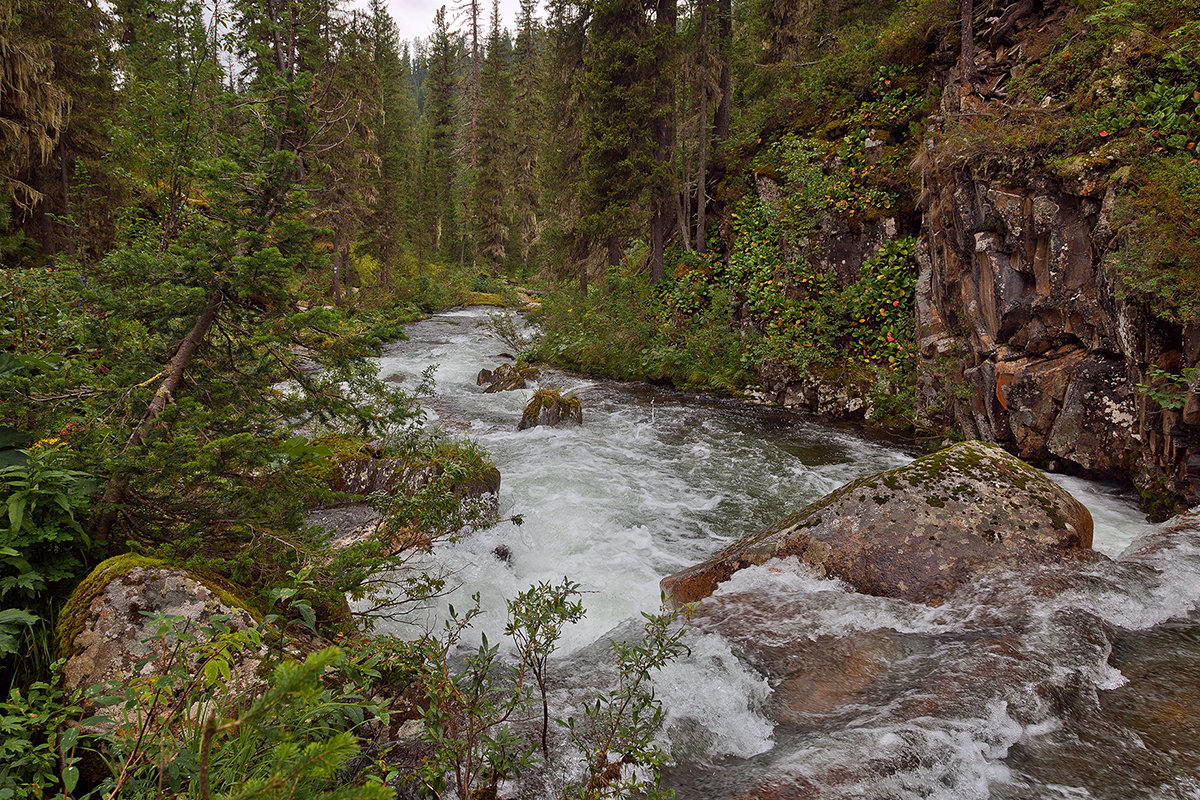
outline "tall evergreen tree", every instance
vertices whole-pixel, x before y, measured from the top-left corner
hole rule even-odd
[[[670,166],[674,153],[675,134],[674,123],[674,65],[677,60],[676,28],[678,15],[677,0],[657,0],[655,24],[653,34],[653,58],[657,68],[653,92],[655,107],[652,112],[654,122],[656,145],[654,156],[656,164],[649,184],[654,196],[650,235],[651,245],[649,264],[651,282],[657,282],[664,277],[664,249],[670,221],[675,215],[673,211],[678,188],[673,180]]]
[[[574,0],[549,0],[547,6],[546,51],[543,63],[543,132],[541,154],[538,166],[538,188],[545,214],[543,244],[549,255],[548,259],[561,277],[576,276],[579,280],[582,293],[586,293],[590,236],[582,231],[580,222],[583,216],[582,116],[581,89],[587,43],[587,26],[591,16],[591,3]]]
[[[528,268],[531,253],[538,239],[540,204],[540,194],[537,180],[544,129],[542,75],[543,30],[535,14],[536,0],[521,0],[521,8],[517,24],[518,31],[513,56],[513,141],[514,155],[513,214],[523,272]]]
[[[513,167],[511,129],[513,84],[510,72],[511,50],[508,38],[502,33],[498,0],[494,0],[486,56],[482,71],[476,173],[473,202],[476,247],[490,269],[498,274],[505,266],[509,231],[507,222],[511,205],[510,192],[513,182]]]
[[[31,171],[39,169],[49,161],[68,118],[71,97],[54,80],[54,63],[50,50],[50,43],[21,29],[11,9],[0,9],[0,102],[0,235],[11,225],[13,211],[28,212],[43,199],[43,195],[25,181]],[[0,253],[16,244],[0,242]]]
[[[639,0],[597,0],[590,31],[589,50],[580,87],[584,107],[583,142],[584,191],[586,215],[583,225],[596,239],[605,243],[610,265],[620,262],[626,241],[645,223],[644,200],[656,171],[656,130],[645,122],[656,119],[658,108],[655,97],[656,49],[648,32],[648,25]]]
[[[112,178],[111,162],[105,161],[109,151],[108,131],[115,107],[111,52],[109,44],[110,17],[100,5],[86,0],[20,0],[14,9],[20,18],[21,36],[35,47],[47,47],[53,63],[48,82],[68,94],[70,111],[48,158],[27,166],[16,178],[41,198],[24,217],[26,233],[40,245],[41,253],[52,261],[56,254],[88,256],[80,250],[81,234],[86,230],[96,231],[98,239],[110,237],[121,195]],[[88,181],[76,182],[81,172],[89,175]]]
[[[441,257],[449,257],[458,241],[453,195],[454,173],[455,116],[456,50],[451,40],[444,5],[435,15],[433,32],[430,38],[427,65],[425,112],[425,122],[428,131],[427,182],[428,203],[433,226],[434,249]]]
[[[417,133],[407,48],[402,56],[395,23],[385,9],[382,0],[371,0],[370,9],[374,50],[373,64],[377,79],[377,114],[374,127],[374,140],[379,164],[376,201],[373,205],[366,230],[367,247],[379,261],[379,281],[384,288],[388,287],[401,253],[414,247],[419,221],[418,193],[420,160],[417,150]]]

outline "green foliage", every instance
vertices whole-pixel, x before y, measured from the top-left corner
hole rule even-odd
[[[669,755],[653,740],[663,721],[663,710],[650,685],[651,676],[686,650],[682,642],[685,629],[676,623],[688,612],[684,609],[654,615],[643,613],[645,622],[641,641],[629,643],[612,642],[618,675],[616,688],[584,706],[585,720],[566,719],[565,724],[569,737],[583,755],[589,771],[587,783],[567,788],[567,797],[583,800],[623,797],[670,798],[674,793],[661,791],[658,778],[669,762]],[[634,770],[622,768],[630,765],[646,769],[651,777],[647,779]]]
[[[651,289],[643,276],[629,273],[622,267],[609,269],[605,282],[592,286],[585,301],[576,301],[556,293],[548,295],[536,317],[544,332],[529,354],[531,358],[564,367],[621,378],[664,380],[682,388],[734,392],[743,386],[749,375],[742,361],[738,335],[729,328],[728,304],[696,290],[703,283],[700,278],[667,279]],[[677,295],[683,305],[695,304],[693,317],[675,319],[671,303]]]
[[[1181,411],[1185,405],[1188,388],[1200,370],[1200,366],[1185,369],[1182,374],[1173,373],[1151,365],[1146,372],[1146,381],[1137,385],[1138,392],[1150,399],[1164,410]]]
[[[82,797],[75,792],[80,779],[79,764],[85,751],[91,749],[99,737],[81,727],[97,722],[84,713],[81,692],[67,692],[60,687],[60,662],[54,665],[49,681],[35,681],[24,688],[12,688],[6,701],[0,702],[0,800],[40,800],[47,797]]]
[[[502,657],[499,644],[489,644],[485,634],[478,649],[458,661],[451,656],[479,610],[479,595],[474,595],[472,608],[459,616],[453,608],[440,636],[425,636],[418,644],[422,685],[428,705],[424,712],[426,734],[435,751],[422,768],[422,782],[431,793],[440,796],[448,775],[459,798],[494,794],[499,782],[538,767],[537,750],[547,756],[551,716],[547,692],[549,659],[564,626],[578,621],[584,616],[578,585],[565,578],[560,584],[544,583],[531,587],[509,602],[509,621],[504,632],[513,644],[511,657]],[[654,741],[663,721],[663,712],[650,686],[652,675],[684,651],[680,611],[666,611],[657,615],[648,614],[641,639],[630,643],[612,642],[618,677],[613,688],[585,702],[584,719],[553,719],[584,759],[587,775],[582,783],[566,787],[566,796],[582,798],[624,797],[661,797],[657,782],[669,756]],[[531,737],[517,725],[522,715],[535,705],[541,705],[539,732]],[[643,773],[622,768],[629,766],[643,768]]]
[[[1150,308],[1162,318],[1176,322],[1192,322],[1200,311],[1200,223],[1196,214],[1200,205],[1200,161],[1187,155],[1141,161],[1134,165],[1128,185],[1122,187],[1113,213],[1114,228],[1118,231],[1117,246],[1107,257],[1121,279],[1120,289],[1130,295],[1147,300]]]
[[[18,651],[19,635],[23,628],[49,616],[52,605],[63,600],[79,575],[84,574],[97,553],[77,516],[86,508],[95,484],[88,474],[63,466],[71,460],[52,440],[42,440],[29,447],[25,463],[0,468],[0,496],[4,497],[8,525],[0,535],[0,598],[8,607],[0,612],[0,663],[7,663]]]

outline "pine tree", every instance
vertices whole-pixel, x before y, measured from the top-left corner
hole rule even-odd
[[[538,166],[538,191],[545,214],[540,233],[548,261],[560,277],[577,277],[584,295],[587,287],[589,246],[593,238],[582,231],[580,223],[583,213],[581,88],[587,42],[587,24],[590,17],[590,8],[573,0],[550,0],[547,4],[546,49],[541,73],[543,85],[542,144]]]
[[[451,40],[444,5],[435,15],[433,33],[430,38],[425,84],[427,93],[424,114],[428,140],[427,153],[427,197],[433,229],[434,250],[441,256],[448,258],[458,242],[453,195],[454,171],[454,146],[456,135],[454,123],[456,63],[454,46]]]
[[[374,127],[374,138],[379,167],[377,195],[365,231],[368,250],[380,261],[379,283],[387,288],[401,254],[415,247],[419,209],[417,195],[420,178],[416,123],[407,50],[402,57],[395,23],[385,10],[382,0],[371,0],[370,8],[373,44],[373,64],[378,83],[377,114]]]
[[[0,10],[0,137],[0,188],[7,202],[0,203],[0,228],[5,227],[10,216],[9,200],[22,210],[28,210],[42,199],[42,195],[18,177],[49,161],[68,118],[70,99],[66,91],[53,80],[54,64],[48,41],[34,39],[18,27],[10,11]]]
[[[41,199],[22,216],[26,234],[39,244],[42,255],[52,261],[57,254],[83,256],[80,233],[87,230],[97,231],[97,239],[111,234],[121,198],[120,190],[112,184],[112,164],[106,160],[109,150],[108,131],[115,104],[111,52],[108,42],[109,15],[97,4],[80,0],[19,0],[14,9],[21,25],[18,36],[37,51],[48,52],[54,66],[44,82],[66,93],[70,108],[49,157],[27,165],[13,177]],[[76,182],[78,171],[88,172],[101,190],[92,191]],[[15,68],[20,62],[15,59],[11,62]]]
[[[656,169],[650,179],[650,187],[653,193],[653,216],[651,222],[651,248],[649,260],[651,282],[658,282],[664,278],[664,248],[677,191],[670,168],[675,142],[674,115],[674,65],[677,60],[676,28],[677,24],[677,0],[657,0],[656,17],[653,35],[654,61],[657,67],[653,90],[655,107],[653,111],[656,145],[654,156]]]

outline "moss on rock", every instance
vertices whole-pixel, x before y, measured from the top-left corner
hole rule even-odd
[[[140,554],[127,553],[112,557],[100,563],[79,584],[63,606],[55,630],[56,651],[59,658],[69,659],[76,654],[75,641],[84,630],[94,600],[101,595],[112,581],[122,577],[139,568],[154,570],[183,572],[210,591],[225,605],[247,611],[257,622],[263,617],[256,608],[215,579],[180,569],[160,559]]]

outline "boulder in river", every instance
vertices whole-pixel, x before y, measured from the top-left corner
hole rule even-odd
[[[779,522],[741,540],[706,561],[662,579],[662,588],[679,604],[704,599],[736,571],[778,557],[796,556],[818,575],[843,580],[862,593],[937,605],[977,574],[1016,567],[1091,547],[1093,522],[1087,508],[1043,474],[994,445],[969,440],[895,469],[861,477]]]
[[[581,425],[583,421],[580,401],[574,395],[562,393],[559,389],[543,388],[536,391],[525,408],[517,430],[523,430],[537,426],[546,426],[553,427]]]
[[[536,381],[540,374],[539,370],[533,367],[510,364],[502,364],[494,370],[482,369],[477,376],[477,385],[486,386],[484,393],[490,393],[527,388],[529,382]]]

